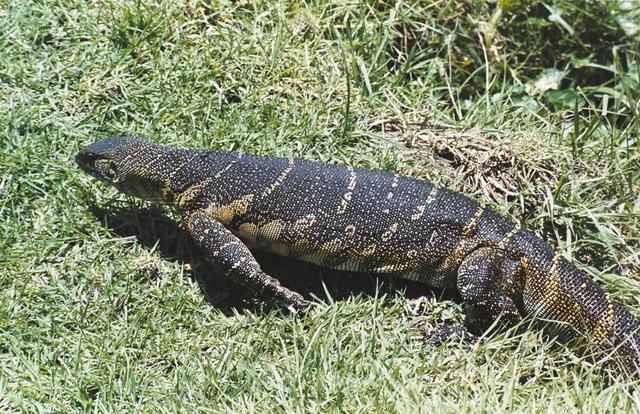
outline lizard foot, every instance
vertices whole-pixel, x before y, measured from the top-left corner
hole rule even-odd
[[[423,338],[424,342],[429,346],[436,347],[441,345],[446,342],[454,340],[472,344],[478,341],[479,337],[471,333],[461,324],[444,323],[426,332]]]
[[[297,317],[303,318],[309,310],[311,305],[311,302],[306,300],[301,300],[291,304],[286,305],[286,308],[293,314]]]

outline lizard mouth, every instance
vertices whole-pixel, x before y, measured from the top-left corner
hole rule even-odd
[[[95,163],[96,157],[91,154],[86,153],[84,150],[82,150],[76,154],[75,159],[76,164],[85,172],[89,173],[95,169],[94,165]]]
[[[82,150],[76,154],[75,159],[76,164],[84,171],[94,176],[99,170],[96,165],[98,158],[95,154],[89,153],[84,150]]]
[[[91,159],[93,157],[89,157],[83,150],[76,154],[76,164],[83,170],[88,172],[91,168],[90,168],[92,164]]]

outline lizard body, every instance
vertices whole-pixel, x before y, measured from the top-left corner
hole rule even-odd
[[[624,357],[630,367],[637,368],[640,343],[640,322],[621,305],[608,298],[600,287],[541,239],[485,206],[463,195],[420,180],[394,174],[309,161],[226,152],[168,148],[136,138],[111,137],[86,147],[75,157],[81,168],[126,193],[150,200],[173,203],[183,216],[186,228],[215,264],[229,276],[243,283],[258,287],[295,311],[304,311],[309,304],[301,295],[287,289],[262,271],[248,248],[260,249],[335,269],[388,274],[421,282],[434,287],[456,287],[464,300],[465,328],[476,335],[489,328],[497,320],[514,323],[529,315],[547,322],[546,326],[563,340],[585,335],[600,349]]]

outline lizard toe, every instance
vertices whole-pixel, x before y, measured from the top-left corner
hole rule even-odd
[[[447,342],[454,341],[458,341],[472,344],[478,341],[479,337],[471,333],[461,324],[447,323],[443,323],[430,330],[425,332],[423,340],[426,345],[433,347],[437,347]]]

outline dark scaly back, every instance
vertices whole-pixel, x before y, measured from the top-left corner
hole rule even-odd
[[[175,203],[185,214],[198,209],[204,209],[247,241],[263,238],[263,247],[272,248],[279,244],[289,245],[292,249],[277,252],[335,268],[395,274],[438,286],[455,282],[455,271],[458,263],[475,245],[462,238],[469,223],[480,208],[477,203],[459,194],[422,181],[387,173],[308,161],[211,151],[172,149],[134,138],[112,137],[87,147],[77,155],[78,163],[83,169],[114,185],[123,192],[151,200]],[[111,165],[118,172],[114,176],[104,175],[102,165]],[[499,220],[490,220],[483,228],[501,224]]]
[[[177,193],[176,202],[182,209],[204,208],[249,244],[284,255],[338,269],[394,274],[437,286],[455,283],[455,271],[458,263],[476,243],[461,243],[463,232],[480,207],[477,203],[459,194],[422,181],[387,173],[303,160],[212,152],[206,152],[187,163],[182,173],[174,174],[170,186]],[[185,187],[182,177],[200,177]]]

